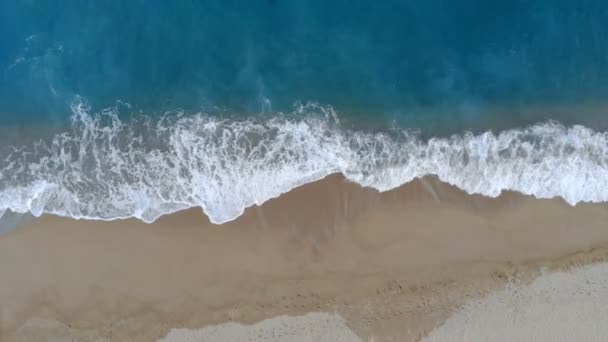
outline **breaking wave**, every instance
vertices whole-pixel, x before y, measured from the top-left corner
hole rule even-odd
[[[24,146],[5,148],[0,156],[0,215],[7,210],[38,216],[45,213],[77,218],[108,220],[133,217],[150,223],[162,215],[193,207],[200,207],[214,223],[220,224],[235,219],[249,206],[259,205],[292,189],[335,173],[341,173],[350,181],[382,191],[387,191],[426,175],[432,175],[469,193],[495,197],[507,189],[542,198],[561,197],[570,204],[608,201],[608,134],[580,126],[567,127],[555,122],[540,123],[526,128],[476,134],[469,133],[443,138],[422,139],[412,131],[397,129],[375,132],[346,128],[338,122],[331,108],[310,104],[297,106],[293,113],[268,118],[224,119],[202,113],[191,115],[172,113],[158,118],[143,116],[121,121],[115,108],[94,114],[83,101],[72,105],[71,127],[51,139]]]

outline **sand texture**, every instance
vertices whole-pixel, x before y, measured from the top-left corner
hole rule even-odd
[[[236,334],[241,324],[276,324],[261,321],[282,315],[307,317],[312,312],[345,321],[341,331],[367,341],[416,341],[444,323],[463,303],[503,288],[506,282],[528,283],[544,267],[550,270],[605,260],[608,255],[608,205],[582,203],[573,208],[560,200],[539,200],[509,192],[494,200],[466,194],[431,177],[416,181],[383,194],[345,182],[342,176],[333,176],[300,188],[245,212],[241,218],[220,226],[211,224],[198,209],[163,217],[151,225],[134,220],[106,222],[79,221],[51,216],[42,217],[0,237],[0,341],[156,341],[184,328],[195,329],[234,321]]]

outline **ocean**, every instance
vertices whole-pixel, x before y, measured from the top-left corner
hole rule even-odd
[[[110,220],[133,217],[151,223],[163,215],[190,208],[201,208],[213,223],[221,224],[236,219],[245,209],[332,174],[342,174],[348,181],[383,192],[430,174],[469,193],[495,197],[504,191],[515,191],[541,198],[563,198],[568,204],[608,201],[608,35],[608,5],[603,1],[442,1],[305,1],[297,0],[211,1],[77,1],[17,0],[0,2],[0,212],[47,214],[95,220]]]

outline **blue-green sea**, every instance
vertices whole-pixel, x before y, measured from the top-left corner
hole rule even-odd
[[[527,0],[494,1],[400,0],[370,1],[272,0],[96,1],[13,0],[0,2],[0,212],[45,214],[104,220],[132,217],[151,222],[163,214],[198,206],[217,224],[237,218],[244,209],[336,172],[351,181],[383,192],[431,174],[466,191],[494,197],[509,189],[542,198],[560,197],[570,204],[608,201],[608,24],[608,5],[605,1]]]

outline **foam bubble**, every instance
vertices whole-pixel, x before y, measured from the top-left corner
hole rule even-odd
[[[433,175],[470,193],[495,197],[505,190],[512,190],[542,198],[561,197],[574,206],[577,202],[604,202],[608,200],[608,135],[582,126],[566,127],[554,122],[542,123],[527,128],[475,135],[469,133],[424,141],[408,131],[395,129],[383,132],[370,132],[347,129],[339,124],[332,109],[311,104],[298,106],[291,115],[279,115],[266,119],[224,119],[203,114],[187,115],[172,113],[158,119],[142,116],[121,122],[115,108],[95,114],[82,101],[74,103],[71,129],[46,141],[27,146],[8,148],[0,157],[0,209],[36,215],[47,213],[76,218],[107,220],[132,217],[151,223],[161,215],[193,207],[201,207],[213,223],[223,223],[235,219],[249,206],[259,205],[292,189],[335,173],[342,173],[350,181],[385,192],[425,175]]]

